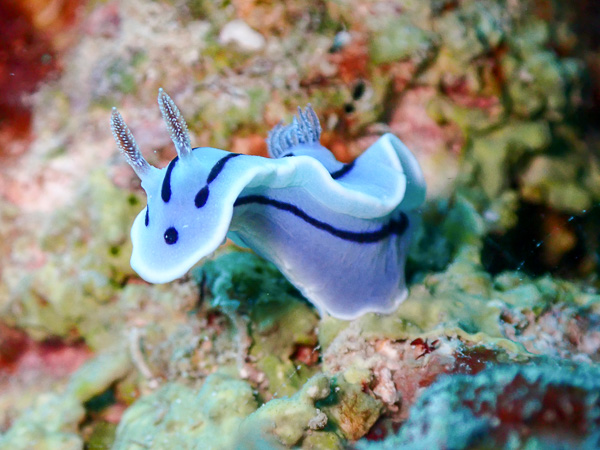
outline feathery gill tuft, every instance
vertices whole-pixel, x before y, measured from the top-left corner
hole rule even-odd
[[[273,128],[269,134],[267,140],[268,152],[272,158],[280,158],[286,155],[292,147],[303,144],[318,143],[321,135],[321,127],[317,116],[309,103],[304,111],[298,106],[298,115],[294,117],[291,124],[285,126],[280,123]]]

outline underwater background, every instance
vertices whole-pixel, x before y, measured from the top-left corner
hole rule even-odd
[[[599,289],[600,181],[600,3],[594,1],[508,0],[285,1],[232,0],[4,1],[0,4],[0,449],[92,449],[117,448],[280,449],[600,448],[600,300]],[[187,120],[194,145],[267,156],[265,137],[274,126],[310,102],[322,122],[321,142],[345,162],[352,161],[384,132],[393,132],[412,150],[424,171],[428,192],[407,262],[409,298],[390,315],[367,314],[353,321],[322,317],[273,266],[251,253],[227,245],[180,280],[164,285],[148,285],[130,269],[130,227],[147,200],[137,178],[115,146],[108,122],[113,105],[123,114],[150,163],[162,168],[176,155],[155,103],[160,86],[170,94]]]

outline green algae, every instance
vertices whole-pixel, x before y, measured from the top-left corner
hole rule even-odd
[[[113,350],[101,353],[86,363],[73,374],[71,376],[68,383],[65,394],[73,397],[79,401],[84,402],[100,394],[108,388],[112,383],[125,377],[132,368],[132,362],[127,352],[121,349],[111,349]]]
[[[373,63],[378,64],[386,63],[409,58],[420,62],[431,58],[431,55],[434,49],[430,34],[414,25],[407,17],[402,17],[396,20],[390,20],[378,29],[372,36],[370,56]]]
[[[9,431],[4,434],[0,434],[0,449],[24,449],[39,448],[44,450],[79,449],[83,447],[83,440],[78,434],[78,424],[84,419],[85,411],[81,403],[73,397],[48,393],[38,397],[35,404],[25,413],[18,418],[12,425]]]
[[[365,435],[379,417],[383,410],[383,406],[381,401],[364,392],[363,385],[369,382],[370,375],[364,371],[350,369],[344,373],[338,374],[332,378],[331,385],[332,391],[330,395],[316,404],[331,418],[331,423],[337,427],[342,438],[353,441]]]
[[[133,272],[129,265],[131,246],[127,231],[133,218],[141,204],[137,197],[121,192],[101,170],[90,175],[89,180],[75,200],[63,210],[56,211],[46,225],[41,227],[38,243],[47,258],[43,266],[17,281],[6,280],[11,289],[8,303],[5,307],[5,317],[37,339],[53,336],[69,336],[76,330],[82,335],[91,335],[98,324],[91,311],[98,310],[115,298],[116,289]],[[10,314],[17,310],[19,314]]]
[[[215,449],[286,448],[300,443],[305,436],[315,433],[326,425],[327,421],[315,406],[315,402],[328,396],[330,392],[328,379],[322,375],[312,378],[292,397],[273,400],[259,408],[250,385],[223,372],[218,372],[208,377],[199,392],[177,383],[168,383],[153,393],[142,398],[127,410],[117,430],[117,435],[113,449],[127,448],[135,444],[156,448],[173,447],[189,449],[209,447]],[[326,437],[311,437],[310,442],[329,442],[339,445],[338,439],[330,432],[322,432]]]
[[[512,189],[516,179],[521,194],[525,199],[571,213],[582,212],[599,199],[595,189],[586,189],[581,186],[596,176],[596,163],[590,164],[590,153],[580,150],[581,129],[573,122],[583,94],[584,68],[577,58],[561,55],[550,49],[558,38],[550,30],[551,25],[568,30],[566,22],[549,23],[532,14],[530,2],[522,2],[507,9],[501,1],[463,1],[459,5],[446,2],[403,2],[402,13],[396,21],[388,20],[389,27],[381,26],[381,21],[366,21],[372,31],[370,54],[374,65],[391,63],[407,59],[420,66],[410,82],[434,87],[436,93],[427,107],[429,115],[441,124],[453,123],[459,126],[463,133],[465,144],[462,149],[463,163],[459,186],[465,184],[471,188],[482,188],[487,196],[486,209],[497,198]],[[554,170],[544,171],[542,161],[552,159],[558,167],[576,167],[577,176],[553,175]],[[436,58],[422,58],[416,49],[434,44]],[[385,76],[373,79],[374,84],[388,85],[390,79]],[[351,18],[351,6],[347,2],[345,11]],[[568,139],[561,137],[568,128]]]
[[[525,186],[522,191],[522,196],[531,201],[538,202],[545,201],[559,209],[573,213],[577,213],[588,209],[592,206],[590,194],[584,185],[577,185],[572,183],[572,179],[577,179],[581,169],[581,162],[565,160],[562,156],[540,155],[532,159],[522,177]]]
[[[108,422],[99,422],[93,426],[88,438],[86,440],[86,448],[92,450],[102,450],[111,448],[116,436],[116,425]]]
[[[269,99],[269,89],[262,80],[252,80],[242,86],[232,87],[230,92],[220,95],[208,89],[199,90],[194,95],[197,106],[196,111],[189,120],[191,131],[205,132],[206,124],[209,123],[211,135],[210,145],[219,148],[229,148],[231,144],[231,138],[235,135],[243,134],[244,130],[254,130],[258,128],[262,131],[264,113]],[[224,56],[221,46],[215,43],[214,51],[219,54],[220,58]],[[232,58],[224,58],[223,65],[232,60],[240,59],[236,56]],[[216,116],[220,119],[215,121]]]
[[[51,392],[40,395],[32,406],[21,414],[13,423],[10,429],[4,434],[0,433],[0,449],[26,449],[37,448],[50,450],[59,449],[81,449],[85,443],[79,433],[79,425],[84,419],[86,414],[85,403],[97,395],[109,389],[111,385],[127,375],[132,368],[131,362],[126,352],[121,349],[115,349],[99,355],[87,362],[75,372],[71,376],[66,387],[62,393]]]
[[[208,261],[200,268],[194,272],[194,276],[198,282],[203,283],[211,293],[210,305],[215,308],[219,307],[228,310],[248,313],[256,304],[267,303],[272,300],[284,303],[297,301],[299,297],[295,288],[283,278],[275,266],[251,253],[243,252],[230,252],[220,256],[216,259]]]
[[[489,52],[500,45],[505,39],[507,34],[511,29],[508,14],[500,3],[493,1],[480,1],[478,2],[464,2],[463,6],[445,14],[440,14],[436,24],[437,30],[444,45],[448,49],[450,56],[457,66],[470,64],[476,57]]]
[[[256,367],[266,375],[269,384],[268,391],[271,395],[286,396],[296,392],[315,371],[305,364],[292,361],[293,353],[297,347],[302,345],[312,347],[316,346],[317,340],[314,330],[318,322],[317,315],[299,295],[294,287],[285,280],[274,265],[251,253],[231,252],[205,264],[195,273],[195,278],[203,283],[211,293],[210,306],[223,310],[237,328],[242,341],[248,332],[251,342],[248,356],[256,362]]]
[[[456,194],[450,199],[429,202],[423,209],[421,222],[414,232],[408,257],[407,268],[416,282],[431,271],[440,271],[445,269],[464,246],[481,247],[483,236],[496,224],[485,220],[479,212],[476,202],[461,194]]]
[[[102,71],[102,83],[98,83],[103,88],[95,92],[94,101],[98,106],[109,108],[115,104],[115,99],[123,95],[134,95],[137,91],[144,72],[141,68],[148,62],[146,50],[138,48],[129,52],[123,56],[114,56],[106,61],[101,61],[98,69]]]
[[[202,388],[198,391],[175,382],[167,383],[151,394],[145,396],[133,404],[125,413],[117,429],[116,439],[112,448],[116,449],[129,448],[133,445],[140,445],[152,448],[206,448],[207,442],[211,443],[212,448],[228,448],[242,420],[256,409],[257,405],[250,385],[241,380],[237,380],[223,373],[216,373],[207,378]]]
[[[227,22],[234,19],[233,10],[227,7],[230,1],[224,0],[213,1],[209,0],[189,0],[185,2],[190,15],[194,18],[209,19],[215,26],[223,26]]]
[[[247,446],[242,443],[254,438],[254,443],[247,448],[287,448],[301,444],[302,439],[308,434],[318,432],[327,424],[328,420],[316,406],[316,402],[328,396],[330,392],[330,385],[327,377],[321,374],[308,380],[302,388],[290,398],[275,399],[265,404],[259,409],[244,420],[240,427],[241,440],[236,444],[243,449]],[[326,440],[336,442],[335,437],[329,436]]]

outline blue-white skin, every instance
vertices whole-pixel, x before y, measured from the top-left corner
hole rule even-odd
[[[416,211],[425,199],[425,183],[418,163],[406,146],[392,134],[385,134],[352,163],[344,164],[336,160],[332,153],[319,143],[321,129],[314,111],[309,107],[299,113],[291,125],[275,127],[267,140],[271,158],[237,154],[213,148],[191,148],[186,123],[175,105],[161,88],[158,101],[178,154],[167,168],[157,169],[146,162],[119,113],[113,108],[111,125],[118,146],[140,178],[148,197],[148,206],[135,219],[131,232],[133,247],[131,265],[142,278],[152,283],[165,283],[183,276],[192,266],[218,248],[227,236],[274,263],[282,272],[322,314],[350,320],[369,312],[391,313],[407,296],[404,273],[406,256]]]

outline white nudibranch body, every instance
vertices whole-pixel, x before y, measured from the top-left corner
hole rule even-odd
[[[331,152],[319,143],[321,128],[317,117],[310,106],[300,111],[289,126],[278,125],[270,132],[267,142],[271,158],[237,154],[213,148],[192,148],[184,119],[171,99],[161,89],[157,100],[178,154],[166,168],[158,169],[147,163],[119,113],[113,108],[111,127],[118,146],[140,179],[148,197],[147,207],[135,219],[131,233],[133,243],[132,266],[141,277],[152,283],[165,283],[182,276],[196,263],[219,247],[227,236],[273,262],[281,271],[320,311],[342,319],[353,319],[368,312],[390,313],[407,297],[404,269],[412,225],[418,208],[425,200],[425,183],[418,163],[406,146],[392,134],[385,134],[352,163],[344,164],[336,160]]]

